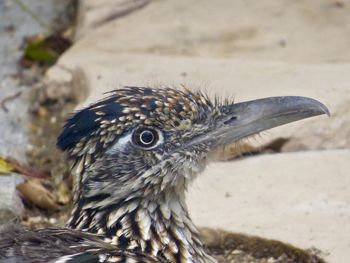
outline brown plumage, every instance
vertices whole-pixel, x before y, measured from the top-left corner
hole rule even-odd
[[[220,103],[216,99],[213,103],[207,96],[199,92],[183,91],[169,88],[159,89],[136,87],[127,87],[110,93],[109,97],[78,112],[67,122],[58,140],[58,147],[65,151],[72,163],[77,183],[74,192],[74,207],[67,227],[75,230],[63,229],[64,237],[77,237],[70,240],[65,248],[52,254],[54,262],[113,262],[148,262],[190,262],[203,263],[216,262],[207,252],[189,215],[185,200],[185,192],[189,184],[206,166],[213,150],[259,132],[279,125],[329,112],[325,106],[312,99],[300,97],[276,97],[234,104],[230,102]],[[81,239],[77,230],[98,234],[100,236],[93,237],[95,248],[92,261],[75,260],[67,250],[77,257],[86,244],[90,249],[90,236]],[[34,246],[19,231],[15,238],[13,258],[24,256],[25,243]],[[55,233],[62,230],[51,229],[34,232],[33,236],[41,234],[44,239],[46,235],[64,246],[65,239]],[[9,237],[0,241],[0,258],[9,255]],[[103,245],[107,244],[108,256]],[[31,248],[34,253],[40,253]]]

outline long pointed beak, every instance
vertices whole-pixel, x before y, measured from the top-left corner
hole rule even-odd
[[[212,131],[205,135],[200,136],[197,140],[192,141],[191,144],[205,140],[212,142],[213,147],[218,146],[237,141],[245,137],[285,124],[311,117],[324,114],[330,115],[329,111],[325,105],[316,100],[306,97],[286,96],[284,97],[272,97],[222,106],[220,109],[222,115],[218,119],[215,127]]]

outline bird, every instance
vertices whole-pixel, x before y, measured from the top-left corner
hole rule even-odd
[[[103,241],[100,236],[77,230],[65,228],[53,228],[39,229],[35,231],[28,230],[18,225],[11,224],[0,227],[0,263],[38,263],[51,262],[62,263],[66,262],[75,263],[124,262],[147,263],[167,263],[166,261],[152,256],[142,252],[116,249],[115,246]]]
[[[0,231],[0,260],[7,259],[17,262],[119,262],[217,263],[215,259],[209,255],[191,218],[186,202],[186,192],[192,182],[213,158],[213,152],[228,144],[238,143],[248,137],[277,126],[315,116],[329,113],[327,107],[319,101],[305,97],[293,96],[271,97],[238,103],[216,96],[214,100],[199,90],[195,91],[166,87],[160,88],[127,86],[107,93],[105,98],[78,111],[67,120],[57,141],[58,148],[65,152],[75,180],[73,206],[70,218],[64,228],[52,228],[37,230],[27,230],[16,226],[6,227]]]

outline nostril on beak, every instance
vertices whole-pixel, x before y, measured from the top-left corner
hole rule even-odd
[[[239,118],[236,116],[231,116],[231,117],[223,122],[225,125],[229,124],[237,120]]]

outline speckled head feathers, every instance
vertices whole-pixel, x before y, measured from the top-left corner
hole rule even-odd
[[[92,154],[105,149],[114,142],[122,135],[130,129],[138,125],[153,126],[160,128],[165,131],[183,131],[200,122],[207,118],[208,113],[212,111],[214,107],[208,97],[200,92],[192,92],[188,90],[182,91],[170,88],[157,89],[146,87],[126,87],[110,92],[108,97],[78,112],[71,118],[67,122],[62,132],[58,138],[57,146],[61,149],[69,152],[70,157],[80,156],[88,152]]]

